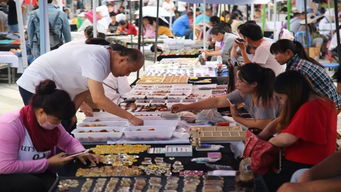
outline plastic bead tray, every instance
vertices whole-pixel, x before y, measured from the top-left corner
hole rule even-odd
[[[139,84],[187,84],[189,78],[186,76],[144,76],[136,83]]]
[[[210,126],[206,127],[191,127],[191,129],[190,133],[193,138],[197,138],[201,140],[202,141],[214,141],[239,140],[243,140],[245,137],[245,131],[242,130],[241,127],[237,126]]]
[[[115,180],[114,184],[111,184],[111,188],[115,189],[109,191],[139,191],[144,192],[149,190],[152,191],[167,191],[166,187],[168,181],[168,187],[174,187],[174,183],[170,182],[170,177],[145,176],[143,177],[121,177],[99,178],[71,177],[60,177],[56,183],[50,191],[61,192],[58,187],[59,182],[66,179],[70,179],[78,181],[79,185],[73,188],[70,188],[66,191],[71,192],[77,192],[82,191],[81,189],[87,180],[89,184],[85,191],[83,187],[83,192],[102,191],[106,191],[107,190],[110,179]],[[209,176],[207,182],[204,175],[203,177],[198,177],[196,189],[190,191],[203,191],[207,190],[211,192],[212,188],[217,192],[230,191],[234,191],[234,177],[223,177]],[[175,191],[184,191],[185,181],[185,177],[181,176],[180,177],[174,176],[170,176],[177,182]],[[188,183],[191,179],[187,180],[188,185],[193,186],[193,183]],[[101,180],[100,188],[98,188],[98,181]],[[206,189],[211,186],[211,191]],[[217,187],[217,185],[221,186],[222,188]]]

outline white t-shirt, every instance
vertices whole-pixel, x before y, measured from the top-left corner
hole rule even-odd
[[[102,82],[104,83],[103,85],[105,93],[106,96],[114,102],[114,103],[119,104],[119,100],[121,97],[121,95],[123,95],[127,93],[131,90],[131,88],[129,84],[127,76],[120,77],[116,77],[111,74],[113,73],[110,73],[108,77]]]
[[[111,71],[110,68],[110,55],[108,50],[105,46],[81,44],[76,45],[64,46],[45,54],[37,58],[24,72],[22,76],[18,79],[17,84],[24,89],[32,93],[35,93],[35,88],[42,80],[49,79],[53,80],[56,84],[58,89],[62,89],[69,93],[72,99],[77,95],[88,90],[87,78],[100,82],[104,81]]]
[[[33,144],[30,136],[27,130],[25,130],[25,137],[23,142],[20,148],[19,147],[18,158],[20,160],[28,161],[31,160],[37,160],[47,158],[50,156],[51,152],[51,150],[50,150],[43,152],[37,152]]]
[[[272,42],[265,40],[264,40],[259,47],[256,48],[254,56],[252,60],[252,62],[260,64],[263,67],[272,69],[275,73],[276,76],[285,71],[285,65],[281,65],[277,62],[272,54],[271,55],[270,49]]]
[[[162,7],[167,10],[167,11],[170,15],[171,16],[175,16],[174,10],[172,10],[176,7],[175,6],[172,0],[169,2],[169,3],[165,1],[163,2]]]
[[[178,1],[178,10],[179,12],[183,12],[186,11],[186,5],[187,3],[182,1]]]

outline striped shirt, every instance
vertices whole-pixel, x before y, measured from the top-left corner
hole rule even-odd
[[[341,98],[339,94],[337,92],[336,87],[333,82],[331,78],[322,66],[319,66],[306,60],[302,59],[297,55],[296,55],[288,61],[286,71],[287,71],[291,70],[300,72],[302,74],[308,78],[312,84],[313,88],[315,92],[322,96],[324,96],[332,100],[336,104],[337,108],[341,108]]]

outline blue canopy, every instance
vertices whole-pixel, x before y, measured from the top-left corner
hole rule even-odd
[[[270,0],[206,0],[206,4],[229,4],[238,5],[255,4],[266,4],[270,2]],[[183,1],[189,3],[194,3],[198,4],[200,3],[204,3],[204,0],[180,0],[178,1]]]

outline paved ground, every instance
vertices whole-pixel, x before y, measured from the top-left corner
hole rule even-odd
[[[22,107],[23,106],[23,102],[20,96],[17,85],[16,84],[12,84],[10,85],[6,83],[2,82],[0,82],[0,115],[5,113]]]

